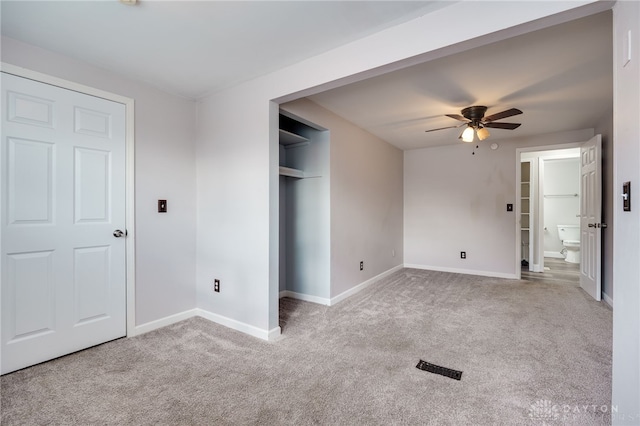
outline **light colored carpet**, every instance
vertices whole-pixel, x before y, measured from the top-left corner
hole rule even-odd
[[[1,377],[2,425],[73,424],[196,425],[283,424],[294,425],[423,424],[569,424],[582,425],[611,423],[605,409],[610,405],[612,312],[605,304],[595,302],[574,284],[505,280],[409,269],[404,269],[333,307],[281,298],[282,339],[276,342],[264,342],[197,317],[135,338],[122,339]],[[463,371],[461,382],[416,369],[419,359]]]

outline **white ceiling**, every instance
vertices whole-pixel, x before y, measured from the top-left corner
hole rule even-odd
[[[499,121],[523,123],[517,130],[490,129],[492,141],[508,138],[590,128],[611,113],[613,91],[612,68],[612,27],[611,12],[602,13],[464,52],[311,96],[310,99],[403,150],[456,143],[463,128],[425,133],[425,130],[461,124],[443,114],[459,114],[462,108],[473,105],[484,105],[488,107],[487,115],[511,108],[521,109],[523,114]]]
[[[84,61],[188,98],[196,98],[276,70],[365,36],[448,5],[447,1],[253,1],[140,1],[133,7],[114,1],[1,1],[0,5],[3,35]],[[427,133],[423,130],[460,124],[444,115],[471,105],[486,105],[490,114],[514,107],[525,113],[502,121],[522,122],[522,126],[514,131],[491,129],[491,140],[594,127],[612,109],[611,13],[599,14],[429,62],[312,96],[312,100],[403,150],[456,143],[460,129]]]
[[[446,2],[424,1],[154,1],[142,0],[132,6],[115,1],[4,1],[0,1],[2,34],[9,37],[78,59],[150,84],[169,92],[190,98],[196,98],[284,67],[445,6]]]

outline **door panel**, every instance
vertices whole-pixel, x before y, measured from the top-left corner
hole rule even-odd
[[[8,207],[9,223],[13,225],[24,224],[53,223],[53,157],[54,145],[46,142],[13,138],[8,138]]]
[[[110,138],[111,134],[111,115],[96,111],[93,111],[77,107],[74,110],[74,121],[76,134],[77,133],[93,136]]]
[[[26,124],[53,128],[53,101],[21,93],[10,91],[8,94],[8,121]]]
[[[0,216],[2,271],[2,374],[126,335],[125,240],[112,236],[115,229],[125,229],[125,106],[118,103],[2,73],[2,146],[0,150],[2,189]]]
[[[101,222],[105,223],[109,223],[109,213],[111,209],[109,204],[111,159],[109,152],[105,151],[82,148],[75,148],[75,171],[74,175],[75,181],[74,201],[75,211],[75,223]]]
[[[75,325],[81,324],[88,321],[107,318],[109,313],[108,299],[109,287],[109,282],[110,246],[97,247],[77,248],[74,251],[74,288],[75,310]]]
[[[11,328],[13,332],[8,337],[10,343],[23,338],[53,331],[55,327],[55,317],[54,313],[55,305],[53,283],[53,251],[48,251],[39,252],[12,254],[8,256],[7,269],[10,302],[13,298],[15,314]]]

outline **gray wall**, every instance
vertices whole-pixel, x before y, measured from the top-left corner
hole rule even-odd
[[[593,135],[593,129],[543,135],[525,138],[498,140],[499,148],[494,151],[490,150],[487,143],[482,143],[472,156],[473,145],[454,142],[448,146],[405,151],[405,189],[404,226],[405,264],[418,267],[501,277],[514,277],[516,273],[516,248],[519,259],[521,247],[516,247],[516,212],[506,212],[506,203],[516,203],[516,168],[519,164],[515,148],[534,147],[588,141]],[[466,251],[467,259],[460,259],[460,251]]]
[[[154,88],[72,59],[3,36],[2,41],[2,61],[8,63],[135,99],[135,176],[136,226],[136,324],[138,325],[195,308],[195,171],[193,166],[195,161],[195,103],[160,91]],[[168,199],[168,214],[157,214],[157,199]]]
[[[401,151],[333,113],[306,99],[281,105],[281,108],[328,129],[330,134],[331,218],[331,298],[334,298],[373,277],[403,263],[402,239],[403,229],[403,176],[403,157]],[[364,260],[364,271],[359,270],[359,262]]]
[[[274,336],[280,332],[278,325],[278,196],[278,104],[410,65],[584,16],[590,12],[600,11],[608,5],[590,0],[579,4],[568,2],[502,2],[499,7],[489,7],[481,2],[452,2],[435,12],[424,15],[244,83],[215,93],[198,100],[197,139],[197,259],[196,286],[198,307],[213,314],[229,319],[229,324],[239,327],[243,324],[256,334]],[[350,287],[352,282],[359,282],[370,270],[361,275],[357,269],[360,247],[350,247],[343,254],[332,250],[332,273],[344,274],[346,280],[334,281],[334,285]],[[223,278],[223,292],[213,294],[210,283],[213,277]],[[459,31],[460,25],[452,26],[450,22],[458,22],[461,18],[466,19],[465,31]],[[341,196],[332,184],[332,205]],[[364,154],[361,150],[352,157]],[[385,241],[390,245],[398,242]],[[343,234],[349,236],[350,229]]]
[[[639,313],[640,301],[640,209],[637,203],[640,185],[640,118],[640,3],[623,1],[614,4],[614,112],[614,181],[613,185],[614,197],[613,276],[615,280],[615,294],[613,310],[613,373],[612,405],[619,410],[611,423],[637,425],[640,420],[640,317]],[[630,180],[636,203],[629,212],[622,211],[621,184]],[[627,56],[623,49],[628,44],[623,41],[630,33],[631,37],[632,60],[626,66],[623,58]]]

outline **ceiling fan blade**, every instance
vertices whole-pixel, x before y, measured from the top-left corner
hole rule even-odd
[[[463,126],[467,124],[468,123],[464,123],[459,125],[453,126],[451,126],[439,128],[433,129],[425,130],[425,132],[430,132],[447,129],[458,128]]]
[[[488,123],[484,123],[484,127],[493,128],[504,129],[513,130],[521,126],[521,123],[496,123],[490,122]]]
[[[481,122],[490,122],[517,115],[524,113],[520,110],[515,108],[510,108],[512,109],[507,110],[488,116],[484,117]]]
[[[461,121],[468,122],[469,120],[461,115],[457,114],[444,114],[448,117]]]

